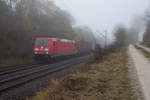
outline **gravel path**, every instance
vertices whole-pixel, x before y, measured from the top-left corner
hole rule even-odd
[[[129,47],[129,53],[133,61],[135,68],[136,69],[139,80],[142,90],[142,91],[144,95],[145,100],[150,100],[150,77],[149,79],[150,73],[150,64],[149,60],[144,57],[140,52],[131,45]]]
[[[43,77],[40,79],[35,80],[25,84],[17,87],[15,88],[13,88],[1,94],[0,95],[0,100],[25,100],[28,96],[29,98],[35,95],[35,92],[36,94],[39,90],[47,88],[50,84],[50,81],[53,79],[57,79],[65,76],[69,74],[74,73],[80,69],[81,68],[85,66],[90,59],[90,56],[86,58],[88,59],[84,61],[84,62],[77,65],[75,65],[71,66],[64,70],[54,73],[50,75],[48,75],[44,77]]]

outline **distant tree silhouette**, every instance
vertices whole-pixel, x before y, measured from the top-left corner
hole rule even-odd
[[[86,37],[84,36],[81,35],[86,32],[88,33],[90,31],[85,31],[81,33],[75,33],[77,29],[72,27],[75,22],[72,16],[67,12],[57,7],[52,1],[46,0],[0,0],[0,50],[0,60],[2,59],[6,59],[11,57],[14,58],[16,57],[27,58],[32,55],[33,43],[35,38],[38,37],[53,37],[71,39],[76,39],[76,37]],[[90,38],[86,38],[85,40],[92,39]],[[90,34],[92,34],[91,31]]]

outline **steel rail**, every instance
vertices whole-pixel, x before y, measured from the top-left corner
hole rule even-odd
[[[58,72],[72,66],[72,65],[76,65],[84,62],[85,61],[85,57],[84,59],[82,58],[78,58],[78,59],[72,62],[73,63],[68,62],[62,63],[64,64],[59,64],[55,66],[47,68],[44,68],[44,69],[33,72],[30,72],[30,73],[18,76],[16,76],[12,78],[0,81],[0,93],[12,88],[19,86],[34,80],[37,79],[38,79],[45,76],[52,74],[56,72]]]

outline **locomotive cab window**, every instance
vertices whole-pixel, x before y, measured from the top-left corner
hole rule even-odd
[[[36,43],[37,46],[46,46],[50,44],[50,40],[37,40]]]

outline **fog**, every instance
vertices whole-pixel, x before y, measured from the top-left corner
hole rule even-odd
[[[109,34],[110,35],[117,24],[123,24],[127,26],[128,26],[131,24],[131,20],[132,20],[134,16],[142,16],[150,4],[150,0],[54,0],[56,5],[63,9],[67,10],[68,12],[72,14],[76,21],[76,25],[84,25],[88,26],[94,30],[98,30],[102,31],[104,30],[108,30]]]
[[[150,42],[150,14],[149,9],[150,1],[146,0],[108,0],[64,0],[0,0],[0,46],[1,44],[0,51],[0,60],[14,58],[20,58],[22,59],[27,58],[31,58],[34,41],[37,37],[53,37],[67,39],[76,41],[76,44],[81,42],[79,41],[87,42],[92,45],[93,49],[97,46],[102,47],[111,47],[116,48],[139,42],[139,36],[143,35],[138,33],[144,33],[143,38],[141,38],[145,43]],[[103,35],[107,32],[107,36]],[[100,37],[100,33],[102,33]],[[106,45],[111,44],[112,45]]]

